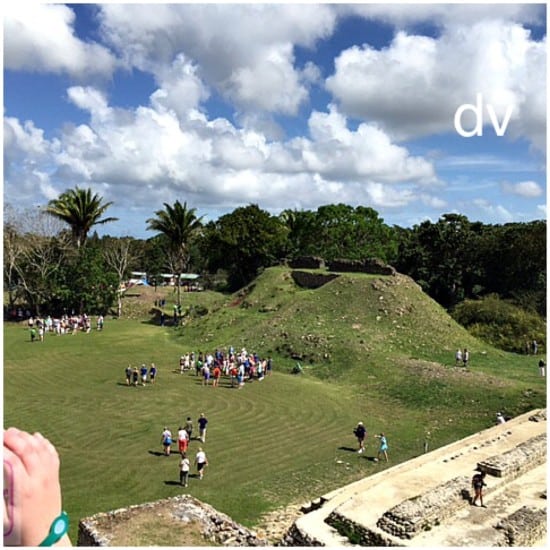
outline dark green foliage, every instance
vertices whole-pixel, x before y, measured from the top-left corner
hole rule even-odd
[[[363,260],[368,257],[377,257],[386,261],[392,260],[397,249],[397,242],[394,230],[385,224],[373,208],[361,206],[353,207],[343,204],[320,206],[316,212],[284,210],[280,217],[289,229],[288,240],[286,250],[288,256],[293,257],[304,255],[313,255],[322,257],[328,261],[340,258]]]
[[[246,207],[238,208],[231,213],[221,217],[215,222],[211,222],[206,226],[201,248],[209,259],[209,268],[214,271],[220,268],[228,270],[228,280],[230,288],[234,290],[242,287],[255,278],[260,268],[275,265],[283,253],[288,230],[279,219],[260,209],[257,205],[252,204]]]
[[[472,334],[484,340],[501,349],[516,352],[525,352],[526,344],[536,340],[539,346],[539,350],[545,346],[546,323],[537,313],[523,309],[505,300],[500,299],[497,295],[491,295],[481,300],[467,300],[456,306],[452,312],[453,318],[468,329]]]

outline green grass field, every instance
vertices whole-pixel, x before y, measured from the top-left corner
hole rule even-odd
[[[534,358],[506,354],[479,343],[451,321],[435,304],[416,289],[384,289],[385,308],[393,313],[397,303],[408,307],[395,324],[391,316],[372,308],[381,301],[373,277],[343,278],[312,292],[295,288],[284,269],[268,270],[248,293],[227,297],[205,293],[184,296],[184,300],[208,303],[209,314],[179,329],[150,323],[148,304],[140,314],[136,305],[131,320],[107,319],[104,332],[47,337],[45,343],[32,343],[24,325],[4,324],[4,425],[43,433],[56,445],[61,456],[64,504],[72,520],[71,537],[76,541],[78,519],[93,513],[179,494],[177,453],[170,457],[161,456],[160,434],[166,424],[174,433],[188,415],[195,421],[203,411],[209,419],[206,449],[210,464],[203,482],[191,477],[188,492],[251,527],[263,513],[288,503],[303,502],[387,466],[367,459],[376,453],[375,432],[386,431],[392,465],[422,453],[425,431],[431,431],[430,447],[435,448],[491,425],[498,409],[514,415],[546,404],[545,381],[539,378]],[[238,390],[230,388],[226,379],[219,388],[204,387],[193,374],[177,372],[178,357],[184,352],[244,345],[251,351],[274,355],[274,375]],[[160,369],[157,384],[128,388],[123,381],[125,366],[155,362]],[[468,373],[452,367],[452,354],[457,342],[465,342],[474,352]],[[359,419],[365,421],[369,434],[366,457],[357,455],[352,430]],[[306,358],[304,375],[288,374],[295,361],[289,356],[300,351]],[[190,448],[192,456],[200,444],[192,440]],[[336,314],[338,303],[348,305]]]

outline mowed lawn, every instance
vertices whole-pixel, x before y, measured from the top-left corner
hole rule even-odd
[[[71,518],[71,536],[75,542],[79,518],[98,512],[180,494],[185,490],[175,483],[178,479],[178,453],[168,458],[161,455],[160,435],[166,424],[174,434],[188,415],[195,421],[203,411],[209,420],[205,449],[210,463],[204,481],[192,478],[186,491],[248,525],[253,525],[262,513],[281,505],[302,501],[384,467],[357,455],[352,430],[359,418],[365,420],[371,433],[385,428],[383,407],[372,401],[367,403],[357,398],[352,388],[276,371],[263,381],[250,383],[240,390],[230,388],[228,379],[218,388],[206,387],[192,374],[178,374],[177,367],[179,355],[189,350],[178,342],[172,328],[155,326],[137,321],[108,320],[103,332],[62,336],[48,335],[44,343],[31,343],[26,327],[6,323],[4,330],[4,427],[15,426],[31,432],[40,431],[56,445],[62,460],[61,477],[65,507]],[[156,384],[143,387],[127,387],[124,382],[124,369],[128,364],[137,365],[157,363],[159,374]],[[397,461],[415,452],[413,448],[393,446],[393,460]],[[192,440],[190,450],[193,457],[200,443]],[[392,419],[394,430],[405,429]],[[369,454],[374,455],[375,444],[372,438]],[[394,409],[388,416],[404,416]]]

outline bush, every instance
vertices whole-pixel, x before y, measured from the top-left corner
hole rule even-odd
[[[496,295],[491,295],[479,300],[466,300],[455,307],[451,314],[455,320],[464,326],[475,336],[505,351],[526,352],[526,344],[536,340],[541,351],[545,348],[546,328],[545,320],[535,312],[523,309],[511,303],[501,299]]]

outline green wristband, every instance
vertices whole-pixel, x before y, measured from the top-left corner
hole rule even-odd
[[[54,519],[50,527],[49,533],[43,541],[38,546],[52,546],[56,543],[67,533],[69,526],[69,518],[66,512],[62,511],[60,515]]]

